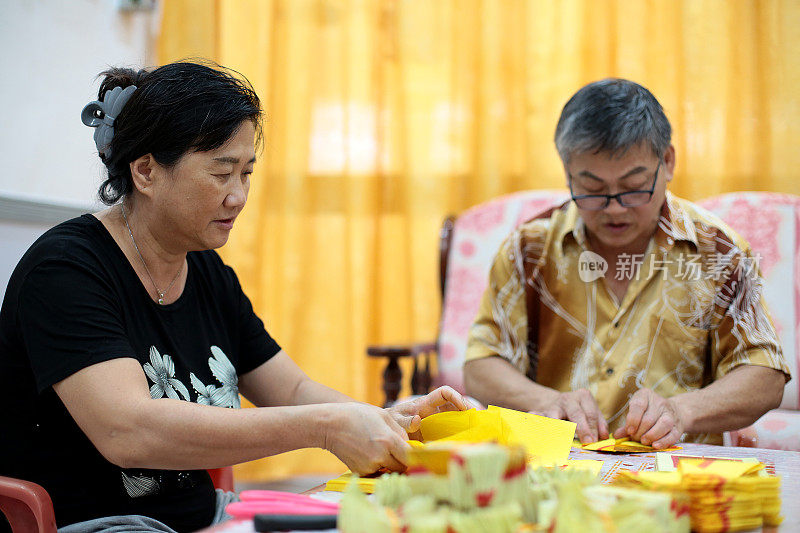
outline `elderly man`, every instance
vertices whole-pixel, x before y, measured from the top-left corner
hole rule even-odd
[[[745,241],[713,215],[666,191],[677,161],[669,122],[656,98],[645,88],[628,80],[608,79],[582,87],[565,105],[556,129],[555,140],[573,200],[520,226],[503,244],[492,266],[488,287],[470,334],[465,366],[466,392],[484,402],[577,422],[577,435],[583,443],[613,436],[626,436],[659,449],[681,440],[722,444],[721,432],[746,427],[781,402],[784,383],[790,378],[775,331],[762,301],[762,281],[755,256]]]

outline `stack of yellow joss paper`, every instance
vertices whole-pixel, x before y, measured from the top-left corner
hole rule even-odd
[[[766,474],[763,463],[709,458],[681,458],[675,471],[667,472],[635,472],[621,471],[613,483],[617,486],[688,495],[690,500],[689,509],[692,530],[702,533],[751,530],[766,526],[776,526],[781,523],[780,510],[780,478]]]

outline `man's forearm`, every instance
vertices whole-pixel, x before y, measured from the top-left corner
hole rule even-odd
[[[772,368],[750,365],[744,365],[736,368],[722,378],[699,390],[677,395],[670,399],[676,406],[680,415],[685,433],[717,433],[739,429],[750,425],[769,410],[778,407],[782,397],[785,380],[783,373]]]
[[[497,405],[522,411],[527,411],[557,419],[569,420],[576,423],[576,434],[584,444],[608,437],[608,426],[592,394],[586,389],[562,392],[540,385],[529,379],[504,359],[493,356],[468,362],[465,366],[465,384],[468,393],[484,403]]]
[[[559,395],[557,391],[540,385],[529,379],[504,359],[498,356],[494,356],[470,361],[465,365],[464,372],[466,393],[486,405],[493,404],[522,411],[542,411],[554,403]]]

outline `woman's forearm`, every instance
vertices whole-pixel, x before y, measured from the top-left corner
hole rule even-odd
[[[336,418],[336,413],[332,406],[318,405],[245,409],[235,410],[168,399],[144,400],[133,411],[132,420],[115,428],[113,437],[105,439],[102,451],[111,462],[127,468],[182,469],[206,469],[235,464],[300,448],[325,446],[327,431]]]

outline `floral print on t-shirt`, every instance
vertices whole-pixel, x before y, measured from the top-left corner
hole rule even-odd
[[[175,378],[175,366],[171,357],[167,354],[161,355],[154,345],[150,347],[150,362],[143,365],[144,372],[153,384],[150,388],[150,394],[153,399],[161,398],[165,396],[174,399],[180,399],[178,395],[180,393],[184,400],[189,401],[189,392],[185,385]]]
[[[235,368],[226,355],[218,346],[210,346],[212,357],[208,358],[209,369],[218,382],[206,385],[193,372],[189,374],[191,384],[197,395],[195,402],[199,404],[231,408],[241,408],[238,390],[238,377]],[[122,484],[130,498],[137,498],[158,494],[170,487],[183,487],[194,486],[197,477],[190,472],[174,471],[165,471],[155,472],[151,470],[129,469],[121,471]],[[144,372],[151,383],[150,394],[153,399],[166,397],[191,401],[189,390],[175,375],[175,364],[171,356],[166,353],[162,355],[155,346],[150,346],[149,361],[143,365]]]
[[[194,373],[190,374],[191,383],[198,395],[197,403],[207,405],[234,408],[241,408],[238,390],[238,376],[233,366],[223,351],[218,346],[210,346],[213,357],[208,359],[209,367],[212,373],[221,383],[220,388],[212,384],[204,385]]]
[[[205,384],[191,371],[190,380],[192,387],[197,394],[195,402],[199,404],[233,408],[241,408],[238,389],[238,376],[234,367],[224,352],[217,346],[210,346],[212,356],[208,360],[209,369],[218,382]],[[175,364],[171,356],[166,353],[162,355],[154,345],[150,347],[150,361],[142,366],[144,371],[151,383],[150,394],[153,399],[166,397],[191,401],[189,390],[180,380],[175,377]]]

